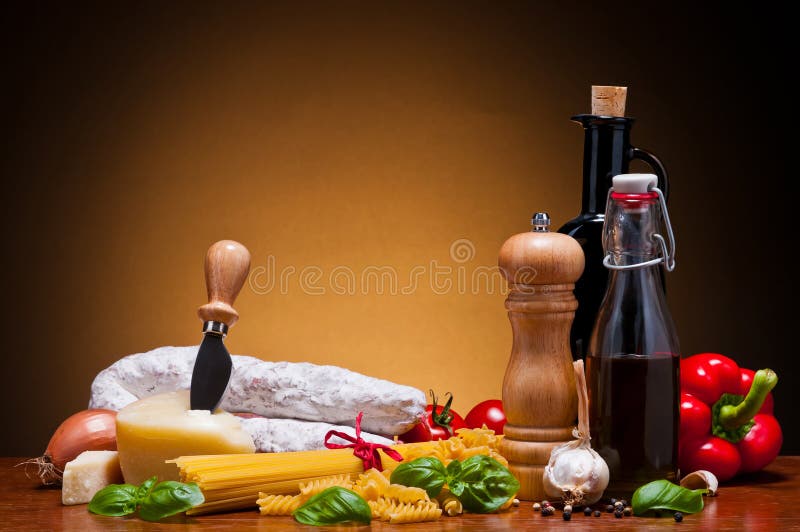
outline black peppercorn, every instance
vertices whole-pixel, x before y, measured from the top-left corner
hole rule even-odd
[[[600,517],[601,515],[601,514],[600,510],[595,510],[593,514],[594,517]]]
[[[584,508],[584,514],[587,518],[588,517],[592,514],[592,509],[588,506]]]
[[[564,521],[568,521],[571,520],[572,511],[564,511],[562,515]]]
[[[615,519],[616,518],[622,518],[623,516],[623,512],[621,509],[614,512]]]
[[[612,513],[614,510],[614,506],[610,504],[606,507],[606,512],[608,513]]]
[[[674,520],[677,522],[682,522],[683,518],[683,514],[680,512],[675,512],[674,516]]]
[[[617,499],[613,498],[609,500],[611,505],[615,505],[617,503]]]

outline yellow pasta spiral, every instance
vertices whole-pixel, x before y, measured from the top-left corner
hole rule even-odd
[[[390,484],[384,493],[385,496],[389,498],[395,499],[402,503],[409,503],[426,502],[430,500],[429,496],[425,490],[421,488],[405,486],[397,484]]]
[[[357,483],[352,489],[367,501],[379,499],[384,491],[381,485],[370,479]]]
[[[300,499],[304,501],[328,488],[336,486],[342,487],[348,489],[352,489],[353,484],[348,475],[345,474],[341,475],[336,475],[318,479],[305,483],[299,483]]]
[[[452,516],[463,514],[463,507],[460,501],[454,496],[450,492],[447,488],[443,488],[442,490],[436,498],[445,515]]]
[[[260,497],[257,501],[261,515],[278,516],[284,516],[291,515],[300,505],[302,501],[299,495],[268,495],[260,493]]]
[[[412,523],[437,520],[441,517],[442,511],[436,502],[424,502],[416,504],[404,504],[397,507],[394,512],[389,514],[389,522],[393,524],[408,523]]]
[[[372,517],[381,520],[388,520],[391,513],[396,512],[401,503],[384,497],[379,497],[374,500],[368,500],[367,502],[372,512]]]
[[[376,469],[372,468],[367,470],[358,477],[357,483],[366,483],[372,481],[378,486],[383,489],[388,488],[390,483],[388,478],[383,474]]]

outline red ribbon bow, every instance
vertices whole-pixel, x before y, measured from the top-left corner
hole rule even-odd
[[[402,461],[403,458],[401,454],[389,446],[382,444],[368,442],[361,438],[361,421],[363,416],[363,412],[359,412],[355,424],[355,438],[348,434],[338,431],[332,430],[327,433],[324,440],[326,448],[331,449],[354,448],[353,455],[359,458],[363,461],[363,467],[365,471],[369,469],[374,468],[379,471],[383,470],[381,458],[378,452],[379,449],[383,450],[386,455],[397,461]],[[330,438],[336,436],[352,443],[350,444],[338,444],[329,442]]]

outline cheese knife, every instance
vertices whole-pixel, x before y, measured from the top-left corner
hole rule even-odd
[[[195,362],[192,377],[190,395],[190,406],[192,410],[215,410],[221,401],[229,382],[232,370],[232,359],[223,342],[228,331],[238,319],[238,313],[232,306],[246,279],[250,268],[250,252],[241,244],[231,240],[223,240],[213,244],[208,250],[205,260],[205,277],[209,302],[198,309],[198,315],[203,322],[204,337],[199,349]]]

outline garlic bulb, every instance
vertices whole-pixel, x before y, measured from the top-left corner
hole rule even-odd
[[[609,481],[609,470],[607,464],[599,454],[591,448],[590,441],[587,386],[584,373],[583,360],[574,362],[575,379],[579,402],[578,421],[578,428],[572,431],[577,439],[555,447],[551,452],[549,463],[545,466],[543,478],[544,489],[548,496],[555,498],[562,498],[566,504],[579,505],[589,505],[599,501]]]

